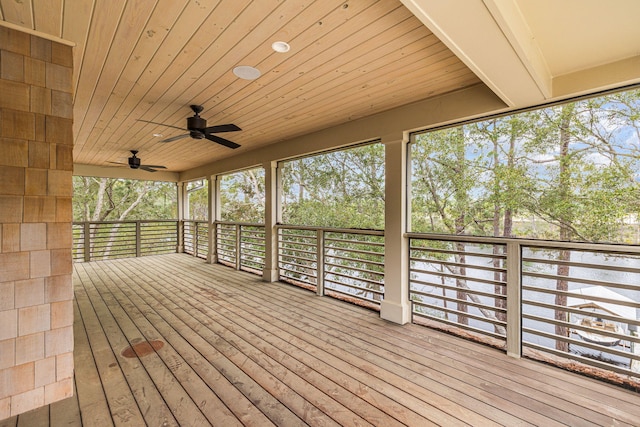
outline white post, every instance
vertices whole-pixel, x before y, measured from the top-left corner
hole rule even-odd
[[[407,142],[404,138],[390,138],[382,140],[385,146],[385,284],[384,298],[381,303],[381,318],[400,324],[408,323],[411,318],[411,305],[409,300],[408,279],[408,249],[407,240],[404,235],[407,229]]]
[[[263,280],[267,282],[273,282],[277,281],[279,276],[278,269],[278,231],[276,226],[281,220],[280,194],[279,183],[281,183],[277,161],[263,163],[265,171],[265,254],[263,276]]]

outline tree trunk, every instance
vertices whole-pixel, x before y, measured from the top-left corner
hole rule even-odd
[[[559,177],[560,201],[565,207],[570,203],[571,193],[570,189],[571,181],[569,162],[570,124],[574,107],[571,105],[563,107],[561,120],[559,128],[560,134],[560,166]],[[571,230],[568,224],[572,224],[571,209],[562,211],[560,221],[559,240],[564,241],[571,240],[572,234]],[[561,277],[568,277],[570,272],[570,267],[566,264],[570,259],[571,254],[569,250],[561,250],[559,254],[559,259],[562,263],[557,265],[557,275]],[[567,307],[567,296],[556,293],[555,300],[555,305],[559,307]],[[563,292],[568,291],[568,281],[564,279],[558,279],[556,282],[556,290]],[[569,332],[567,327],[559,325],[555,325],[555,334],[562,337],[568,336]],[[566,321],[566,311],[561,309],[556,309],[554,318],[558,321]],[[567,352],[569,348],[568,342],[556,340],[556,349]]]
[[[508,238],[512,237],[513,227],[513,211],[509,203],[506,203],[503,216],[503,227],[502,236]],[[510,136],[508,156],[507,157],[507,169],[512,172],[516,165],[516,147],[517,135],[515,131],[512,131]],[[507,289],[506,285],[496,285],[495,290],[496,294],[506,297],[504,298],[496,299],[496,308],[506,310],[507,306],[506,293],[507,295]],[[512,181],[507,180],[506,185],[507,197],[510,197],[514,190]],[[497,319],[506,322],[507,318],[506,311],[497,311]],[[501,254],[506,254],[506,245],[499,248],[494,246],[494,253]],[[499,274],[499,281],[506,284],[507,278],[507,273],[505,271]],[[498,266],[504,266],[501,260],[496,259]],[[493,150],[497,153],[498,146]],[[500,232],[494,228],[494,232]],[[497,154],[496,155],[496,163],[497,161]]]
[[[145,182],[144,186],[139,193],[135,201],[122,213],[118,219],[118,221],[124,221],[128,215],[135,207],[139,205],[149,190],[148,182]],[[111,229],[108,241],[104,251],[104,257],[108,257],[121,225],[122,224],[114,224]]]
[[[464,234],[465,228],[465,222],[469,205],[469,197],[465,179],[468,173],[465,149],[465,136],[461,127],[455,131],[454,152],[456,162],[453,167],[455,175],[454,183],[455,187],[455,209],[458,214],[454,221],[454,235],[460,235]],[[455,243],[456,250],[460,252],[455,258],[457,262],[464,266],[455,268],[456,273],[461,277],[456,280],[457,293],[456,291],[456,297],[459,301],[457,305],[458,311],[462,313],[468,312],[468,305],[464,303],[468,296],[466,289],[468,289],[466,278],[467,271],[464,265],[466,262],[466,257],[464,253],[466,250],[466,245],[462,242]],[[458,315],[458,322],[463,325],[468,325],[469,321],[468,317],[462,315]]]
[[[466,289],[468,289],[465,278],[467,273],[465,266],[455,267],[456,274],[462,277],[456,279],[456,286],[458,289],[456,293],[456,298],[462,302],[458,302],[457,307],[458,311],[465,314],[468,310],[468,306],[464,302],[467,298],[467,294]],[[465,243],[461,242],[457,242],[455,246],[460,253],[455,255],[456,262],[462,264],[466,264],[466,257],[464,253],[466,249]],[[456,219],[456,234],[463,234],[464,215]],[[458,318],[458,323],[465,325],[468,325],[469,321],[468,317],[459,315]]]
[[[493,152],[494,186],[493,191],[494,195],[493,224],[493,235],[497,237],[501,236],[500,227],[501,223],[500,219],[501,213],[501,199],[502,201],[500,186],[501,182],[496,170],[499,165],[499,140],[492,134]],[[500,298],[494,298],[494,306],[496,307],[495,318],[501,321],[506,321],[506,313],[500,310],[506,308],[506,299]],[[502,245],[493,245],[492,252],[496,256],[493,260],[493,267],[497,269],[503,267],[503,259],[496,257],[504,253]],[[498,283],[494,287],[494,293],[498,296],[506,295],[506,286]],[[506,283],[506,274],[495,270],[494,275],[494,281]],[[504,328],[495,324],[494,328],[497,333]],[[505,211],[505,234],[507,223],[507,215]]]

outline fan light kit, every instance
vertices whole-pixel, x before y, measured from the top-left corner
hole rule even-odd
[[[281,53],[285,53],[289,51],[291,46],[287,43],[282,41],[277,41],[272,44],[272,49],[276,52]]]
[[[254,80],[260,77],[261,73],[258,69],[250,66],[246,66],[238,66],[233,69],[233,73],[238,77],[242,79],[249,80]]]

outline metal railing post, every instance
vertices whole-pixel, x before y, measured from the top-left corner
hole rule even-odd
[[[507,330],[506,334],[507,354],[512,357],[520,358],[522,354],[522,252],[522,248],[519,242],[510,241],[506,243],[507,257],[506,261],[507,279]]]
[[[235,265],[236,270],[240,270],[242,265],[241,258],[241,226],[240,224],[236,224],[235,228],[236,238],[236,245],[235,250],[236,254],[236,267]]]
[[[180,220],[177,221],[177,226],[176,231],[177,229],[176,242],[177,240],[176,251],[178,253],[183,253],[184,251],[184,231],[183,229],[184,225],[184,221]]]
[[[316,273],[317,295],[324,296],[324,234],[323,230],[320,229],[316,231]]]
[[[135,243],[136,257],[140,257],[141,255],[141,222],[142,221],[139,220],[135,221]]]
[[[83,232],[84,234],[83,238],[84,242],[84,261],[87,262],[91,261],[91,230],[90,223],[91,222],[88,221],[84,222]]]
[[[210,257],[210,263],[218,263],[218,224],[215,220],[211,225],[210,229],[212,234],[209,241],[210,243],[209,249]]]
[[[276,227],[275,230],[274,254],[275,256],[275,280],[280,280],[280,253],[281,247],[280,240],[282,232],[281,229]],[[267,242],[265,238],[265,247],[268,242]],[[266,231],[266,224],[265,226],[265,233]]]
[[[194,221],[193,240],[193,256],[197,258],[199,252],[198,248],[199,242],[199,223],[198,221]]]

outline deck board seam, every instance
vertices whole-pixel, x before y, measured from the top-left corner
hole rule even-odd
[[[177,319],[184,323],[179,317],[174,314],[176,313],[172,313],[175,317]],[[203,341],[207,342],[208,345],[212,345],[209,343],[208,343],[206,339],[203,339]],[[210,347],[217,351],[214,346]],[[228,379],[231,380],[233,383],[233,379],[231,378]],[[197,333],[199,332],[195,331],[193,331]],[[223,372],[223,375],[225,375],[225,374]],[[226,375],[227,376],[230,374],[228,374]],[[174,295],[173,295],[174,297],[176,296]],[[202,352],[201,353],[202,355]]]
[[[592,408],[585,407],[586,412],[591,412],[593,416],[595,416],[597,419],[599,414]],[[612,412],[616,412],[614,408],[609,407],[611,413]],[[571,402],[567,401],[564,402],[567,404],[572,404]],[[633,420],[628,419],[627,421],[629,422],[633,422]],[[553,401],[553,398],[549,397],[548,399],[552,399],[550,400]],[[621,415],[619,413],[615,415]],[[558,408],[559,409],[562,411],[562,409]],[[546,391],[543,392],[546,393]],[[560,413],[559,413],[560,415],[562,414]]]
[[[112,270],[108,271],[104,270],[104,274],[111,280],[104,281],[106,288],[113,296],[116,302],[124,308],[128,307],[127,311],[133,323],[138,327],[141,334],[148,341],[160,338],[171,347],[170,354],[165,357],[160,356],[167,371],[172,373],[181,384],[186,382],[189,387],[189,382],[183,380],[186,378],[178,378],[178,375],[182,376],[191,373],[200,379],[210,392],[215,396],[215,392],[211,387],[184,357],[182,353],[175,349],[168,338],[173,334],[180,335],[183,340],[187,342],[184,337],[169,324],[164,333],[159,330],[157,325],[151,323],[141,307],[132,301],[130,295],[127,295],[117,283],[111,277]],[[173,361],[179,369],[183,361],[192,370],[180,372],[176,371],[170,365]],[[194,396],[192,396],[193,403],[202,410],[196,401]],[[116,289],[122,294],[119,298],[116,293]],[[191,396],[192,391],[184,390]],[[158,352],[157,355],[164,355],[164,352]],[[215,419],[209,419],[212,423]],[[172,360],[173,355],[176,359]],[[237,417],[233,416],[238,422]],[[226,408],[225,404],[221,402],[222,404]]]
[[[426,399],[422,399],[423,404],[425,404],[429,405],[429,399],[425,398]],[[254,312],[256,312],[258,311],[257,307],[252,307],[254,308]],[[477,414],[475,414],[479,417],[481,415]],[[270,319],[275,321],[277,319]],[[415,396],[410,396],[413,398],[415,398]],[[479,418],[477,418],[477,421],[479,421]],[[269,321],[265,321],[268,323],[269,323]],[[384,379],[380,379],[383,381],[384,381]],[[161,268],[159,265],[158,268]],[[183,278],[181,279],[184,279],[184,275]],[[366,371],[366,369],[363,370]],[[280,310],[283,311],[285,310]],[[397,385],[396,386],[397,388]]]
[[[205,318],[203,319],[195,319],[199,322],[202,322],[208,319]],[[235,332],[230,330],[227,325],[227,330],[231,331],[231,333],[235,334]],[[242,352],[243,350],[240,348],[238,348],[238,350]],[[215,333],[217,332],[213,331],[211,332]],[[171,294],[174,295],[175,295],[175,293]],[[293,372],[292,375],[295,375]],[[204,313],[201,315],[205,315]],[[221,331],[217,331],[218,333]],[[236,347],[237,348],[237,344]]]
[[[117,423],[114,417],[119,416],[120,408],[124,408],[119,400],[121,398],[113,396],[115,392],[108,387],[109,381],[107,375],[110,366],[105,368],[104,363],[99,361],[95,352],[99,348],[97,340],[103,345],[108,345],[110,352],[105,351],[107,356],[111,355],[114,361],[110,363],[115,363],[120,367],[118,372],[114,371],[119,378],[116,384],[120,388],[125,384],[131,394],[131,386],[124,373],[112,346],[107,333],[95,307],[86,289],[86,282],[91,280],[87,272],[84,270],[85,266],[82,267],[85,274],[78,274],[80,288],[74,285],[74,290],[75,298],[80,307],[84,300],[85,312],[87,316],[95,315],[96,329],[101,332],[101,336],[96,336],[94,331],[87,334],[90,346],[101,380],[110,412],[115,424]],[[136,418],[143,423],[143,411],[138,405],[138,401],[135,401],[137,413],[131,414]],[[127,416],[131,415],[125,408]],[[87,279],[82,279],[84,275]],[[88,319],[84,315],[83,319]]]
[[[537,362],[524,359],[509,359],[505,365],[512,366],[514,370],[531,369],[531,380],[539,380],[539,368],[541,364]],[[619,390],[619,387],[607,384],[603,384],[591,381],[585,382],[583,377],[577,376],[573,374],[558,370],[558,375],[562,377],[563,373],[565,378],[575,379],[580,386],[593,384],[597,387],[610,387],[617,391],[628,392],[629,400],[631,404],[636,398],[637,394],[627,390]],[[464,340],[457,341],[471,351],[478,352],[479,349],[483,354],[487,352],[495,352],[497,350],[483,346]],[[388,329],[389,325],[384,323],[384,321],[379,321],[381,327],[375,330],[371,327],[372,323],[376,323],[376,321],[363,323],[364,327],[369,329],[376,337],[380,332],[380,330]],[[424,328],[419,326],[411,325],[405,325],[405,327],[399,328],[394,336],[395,338],[398,334],[410,337],[411,335],[405,332],[409,327],[420,328]],[[593,401],[594,405],[601,401],[602,395],[592,394]],[[323,300],[328,300],[331,298],[320,298]],[[499,367],[504,368],[504,364]],[[540,384],[545,385],[541,381]]]

